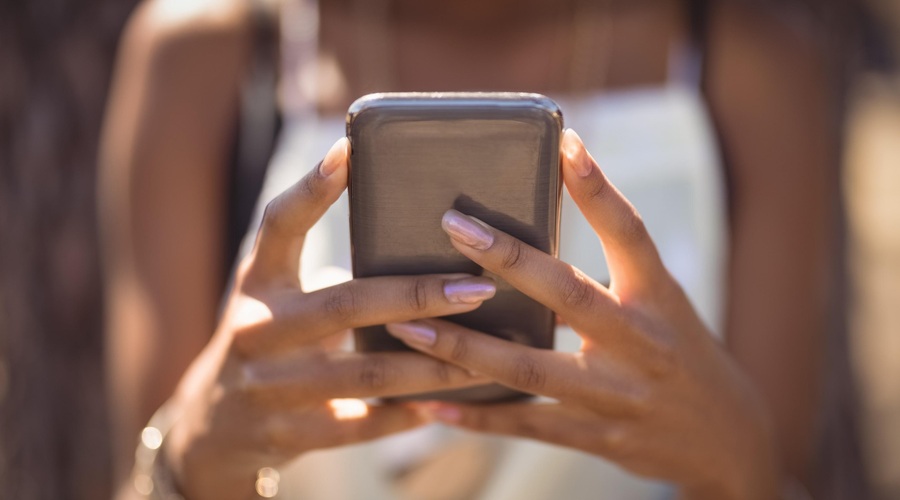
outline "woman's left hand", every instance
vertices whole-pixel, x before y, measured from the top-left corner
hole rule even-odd
[[[568,190],[602,241],[611,275],[611,286],[604,287],[575,268],[457,211],[449,211],[442,222],[456,250],[558,313],[584,340],[578,353],[549,351],[517,344],[436,319],[389,325],[389,331],[413,348],[487,376],[506,386],[556,399],[556,404],[509,404],[485,406],[423,403],[421,409],[442,422],[478,431],[526,437],[578,449],[605,457],[633,472],[678,483],[687,498],[744,499],[769,499],[777,497],[778,469],[773,434],[766,409],[749,380],[702,323],[680,286],[668,273],[636,210],[608,180],[572,130],[563,137],[563,177]]]

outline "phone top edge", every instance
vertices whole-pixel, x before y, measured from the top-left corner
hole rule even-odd
[[[470,106],[489,104],[506,105],[513,105],[526,102],[549,113],[558,123],[561,130],[563,126],[563,119],[562,112],[558,104],[550,98],[538,93],[516,92],[385,92],[370,94],[360,97],[350,105],[347,112],[346,121],[348,132],[351,125],[358,115],[369,108],[419,106],[426,104],[439,107]]]

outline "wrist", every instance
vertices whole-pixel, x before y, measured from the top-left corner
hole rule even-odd
[[[741,436],[740,443],[729,449],[722,448],[723,455],[707,463],[719,465],[717,467],[708,467],[702,480],[684,486],[682,493],[683,499],[698,500],[774,500],[781,498],[782,471],[773,427],[765,416],[764,412],[758,411],[758,418],[750,419],[744,427],[735,430],[736,435]]]
[[[229,465],[228,458],[232,455],[226,451],[215,452],[209,449],[210,445],[201,437],[189,437],[187,429],[175,427],[161,451],[165,456],[165,461],[174,485],[186,499],[195,500],[215,499],[220,500],[240,500],[256,498],[253,491],[252,474]]]
[[[731,488],[721,485],[710,485],[703,487],[686,488],[682,490],[680,497],[682,500],[741,499],[766,500],[770,499],[785,500],[813,500],[809,490],[800,482],[791,478],[782,478],[775,487],[759,488],[749,487],[745,489]]]
[[[138,446],[135,455],[135,465],[127,485],[119,494],[119,498],[139,498],[172,500],[183,498],[175,483],[171,470],[167,464],[163,445],[169,432],[181,414],[172,402],[167,402],[157,410],[141,433]]]
[[[174,427],[160,452],[165,454],[164,462],[167,466],[174,484],[186,500],[242,500],[268,498],[275,495],[278,490],[279,474],[274,468],[259,465],[259,460],[247,458],[244,454],[236,453],[234,449],[224,449],[212,439],[193,435],[187,424]]]
[[[687,486],[683,488],[680,496],[681,500],[777,500],[781,498],[776,477],[773,473],[770,477],[758,477],[751,481],[720,481],[703,484]]]

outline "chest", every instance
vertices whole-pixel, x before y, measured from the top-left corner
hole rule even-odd
[[[288,86],[290,92],[299,89],[322,114],[341,113],[358,96],[377,91],[430,91],[515,90],[548,94],[583,93],[663,84],[667,78],[671,48],[685,38],[680,2],[659,0],[636,2],[592,2],[581,0],[550,2],[535,0],[519,2],[491,0],[478,7],[472,2],[435,3],[374,0],[366,1],[327,1],[293,0],[283,16],[285,78],[301,85]]]

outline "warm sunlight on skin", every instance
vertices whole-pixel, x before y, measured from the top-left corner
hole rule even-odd
[[[239,328],[244,327],[248,327],[259,324],[272,321],[274,316],[268,305],[261,301],[249,296],[244,296],[236,300],[240,303],[234,309],[235,313],[233,318],[234,322]]]
[[[331,399],[328,404],[331,409],[336,420],[342,421],[349,420],[353,420],[363,418],[368,415],[368,407],[365,402],[359,399],[354,399],[349,398],[345,399]]]
[[[197,18],[201,17],[209,21],[216,21],[218,16],[222,16],[227,15],[227,9],[211,9],[209,5],[216,0],[163,0],[154,3],[153,15],[158,17],[157,21],[165,23],[161,25],[177,25],[178,22]]]
[[[576,363],[580,370],[584,371],[588,370],[587,360],[583,352],[577,352],[574,356]]]
[[[169,0],[157,3],[158,9],[154,12],[161,16],[161,20],[175,20],[188,18],[193,14],[202,13],[208,4],[208,0]]]

